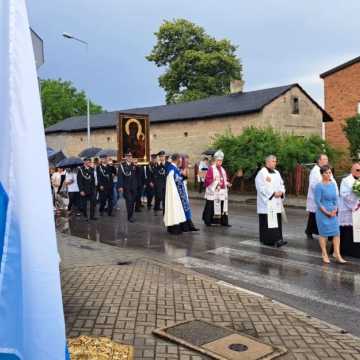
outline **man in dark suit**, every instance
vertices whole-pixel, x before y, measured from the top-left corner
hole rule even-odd
[[[147,200],[147,208],[149,211],[152,207],[152,203],[154,196],[154,177],[153,179],[154,168],[156,165],[157,155],[155,154],[151,154],[151,159],[149,164],[144,167],[144,174],[145,188],[145,192]]]
[[[84,161],[84,165],[80,167],[77,176],[77,181],[79,188],[81,203],[81,210],[85,218],[88,219],[87,212],[87,207],[88,201],[90,204],[90,220],[98,220],[95,217],[96,195],[96,188],[95,183],[94,170],[91,166],[91,159],[87,157]]]
[[[136,167],[133,162],[132,154],[133,153],[129,152],[125,154],[125,161],[120,164],[118,170],[118,182],[117,187],[119,192],[122,192],[125,199],[127,211],[127,217],[129,222],[133,222],[135,221],[133,217],[134,210],[136,198],[138,187],[138,175],[136,169]]]
[[[165,206],[165,197],[166,175],[167,177],[166,168],[166,164],[165,151],[160,151],[158,154],[159,158],[159,162],[154,166],[153,171],[154,186],[155,196],[155,202],[154,211],[164,210]]]
[[[100,206],[99,210],[102,217],[106,206],[108,215],[111,216],[113,208],[113,177],[116,173],[116,169],[112,166],[108,164],[108,157],[105,155],[100,155],[100,164],[97,168],[97,175]]]

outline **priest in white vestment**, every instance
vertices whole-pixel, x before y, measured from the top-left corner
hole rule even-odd
[[[258,173],[255,179],[255,183],[257,192],[257,211],[259,219],[260,242],[266,245],[279,247],[287,244],[287,242],[283,240],[282,229],[282,219],[281,214],[283,211],[283,202],[285,194],[285,188],[283,180],[280,174],[276,169],[277,160],[274,155],[269,155],[265,161],[265,165]]]
[[[183,176],[179,168],[181,162],[181,158],[179,154],[173,154],[171,157],[171,163],[168,163],[166,168],[167,170],[166,184],[165,201],[164,222],[169,233],[176,235],[181,234],[182,232],[195,231],[199,231],[194,225],[192,221],[192,215],[187,191],[184,182]]]
[[[353,164],[350,174],[342,180],[340,188],[339,216],[340,232],[340,244],[341,254],[353,257],[360,258],[360,243],[354,242],[353,215],[355,211],[360,213],[360,198],[354,193],[353,188],[355,181],[360,181],[360,163],[358,162]]]

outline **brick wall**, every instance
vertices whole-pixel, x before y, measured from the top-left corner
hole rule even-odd
[[[357,63],[328,76],[324,80],[325,102],[325,109],[330,115],[334,121],[330,123],[326,123],[325,129],[326,133],[326,138],[330,143],[336,147],[344,149],[348,148],[348,143],[342,128],[347,118],[355,116],[357,112],[358,103],[360,103],[360,63]]]

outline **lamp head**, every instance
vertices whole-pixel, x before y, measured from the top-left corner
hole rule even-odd
[[[64,37],[70,39],[71,39],[74,37],[70,34],[65,32],[61,35]]]

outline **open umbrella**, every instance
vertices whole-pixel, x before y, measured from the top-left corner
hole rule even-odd
[[[114,157],[117,156],[117,150],[113,149],[104,149],[100,151],[96,154],[97,157],[104,156]]]
[[[216,152],[216,150],[210,149],[207,150],[202,153],[202,155],[214,156],[214,155]]]
[[[66,157],[62,151],[61,150],[56,152],[48,156],[49,166],[51,167],[55,167],[57,163],[66,158]]]
[[[79,157],[83,158],[87,158],[87,157],[91,158],[97,156],[97,154],[103,149],[96,147],[90,147],[85,149],[78,154]]]
[[[83,165],[83,161],[81,158],[77,157],[71,157],[61,160],[58,164],[57,162],[57,167],[66,168],[75,167]]]
[[[54,154],[55,152],[56,154],[56,150],[52,149],[54,148],[48,147],[47,148],[47,155],[48,157]]]

